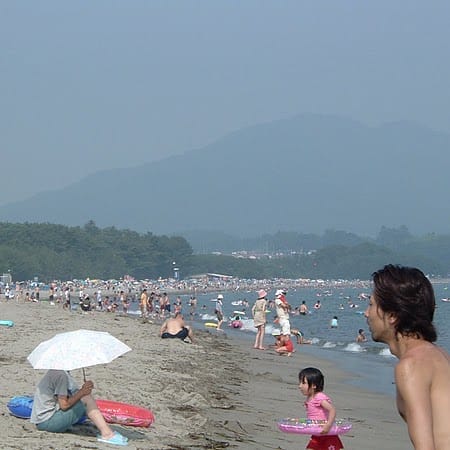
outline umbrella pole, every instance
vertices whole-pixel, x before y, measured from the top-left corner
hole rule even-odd
[[[83,377],[85,383],[86,382],[86,378],[85,371],[84,367],[82,369],[83,373]]]

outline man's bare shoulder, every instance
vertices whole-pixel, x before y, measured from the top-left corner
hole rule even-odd
[[[402,374],[406,375],[412,371],[416,371],[420,373],[429,373],[437,370],[442,374],[448,374],[450,379],[450,355],[443,349],[427,341],[418,341],[415,345],[411,346],[401,357],[396,369],[397,374]]]

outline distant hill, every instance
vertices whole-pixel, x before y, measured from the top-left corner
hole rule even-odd
[[[290,119],[261,124],[234,132],[206,147],[138,167],[98,172],[64,189],[40,193],[27,200],[0,207],[0,220],[14,222],[46,222],[70,225],[82,225],[92,219],[100,227],[112,225],[137,231],[169,234],[177,231],[204,229],[249,236],[285,230],[319,233],[330,228],[365,234],[375,233],[384,225],[393,227],[405,224],[414,233],[431,232],[448,233],[450,228],[449,191],[450,135],[434,131],[412,123],[400,122],[373,128],[351,120],[331,116],[301,115]]]

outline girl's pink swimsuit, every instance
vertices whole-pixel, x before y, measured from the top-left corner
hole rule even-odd
[[[304,405],[306,409],[307,417],[308,419],[319,420],[328,420],[328,415],[327,411],[323,408],[321,406],[322,401],[326,401],[332,403],[331,399],[323,392],[318,392],[309,400],[305,401]]]
[[[332,403],[331,399],[323,392],[319,392],[314,395],[314,397],[304,403],[306,410],[308,419],[317,420],[328,420],[328,413],[321,405],[322,401],[326,401]],[[342,450],[344,447],[339,437],[334,435],[313,435],[306,448],[313,450]]]

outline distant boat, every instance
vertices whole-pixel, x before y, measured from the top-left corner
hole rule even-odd
[[[441,301],[446,302],[450,302],[450,298],[442,298]]]

